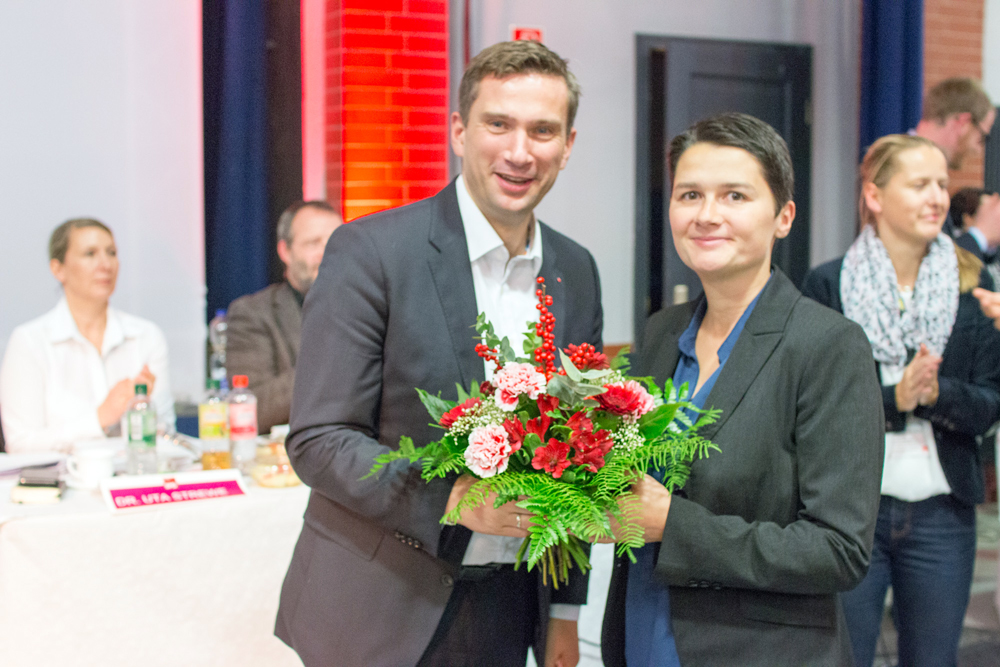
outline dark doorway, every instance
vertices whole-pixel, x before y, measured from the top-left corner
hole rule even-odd
[[[666,142],[698,121],[729,110],[751,114],[774,126],[789,145],[795,176],[796,219],[790,235],[776,244],[773,261],[798,285],[809,268],[810,238],[810,199],[812,50],[811,46],[677,38],[637,35],[636,253],[635,272],[635,342],[639,342],[647,315],[673,303],[674,287],[685,284],[691,297],[700,293],[700,284],[695,274],[682,264],[673,246],[667,214],[670,191],[669,178],[666,168]]]

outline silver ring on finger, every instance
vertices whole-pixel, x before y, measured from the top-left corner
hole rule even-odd
[[[521,515],[519,514],[515,514],[516,520],[516,525],[518,529],[521,529]]]

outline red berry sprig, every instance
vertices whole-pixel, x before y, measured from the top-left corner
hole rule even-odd
[[[539,320],[535,327],[535,332],[543,341],[541,346],[534,353],[534,357],[540,371],[550,380],[555,372],[555,358],[556,348],[554,342],[554,329],[556,318],[547,308],[553,304],[552,296],[545,293],[545,279],[539,275],[537,282],[540,286],[535,293],[538,300],[536,307],[539,311]]]
[[[578,346],[571,343],[565,351],[576,368],[582,371],[589,370],[603,370],[610,367],[608,361],[607,356],[602,353],[598,352],[594,346],[588,343],[583,343]]]
[[[480,343],[475,346],[476,354],[488,362],[491,361],[496,365],[496,372],[500,371],[502,367],[498,350],[490,347],[483,343]]]

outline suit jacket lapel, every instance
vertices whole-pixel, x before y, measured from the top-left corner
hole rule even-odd
[[[290,286],[285,282],[274,293],[272,304],[274,318],[283,335],[290,353],[290,362],[293,367],[296,363],[299,352],[301,338],[302,318],[302,309],[298,304]]]
[[[478,314],[469,253],[455,190],[456,184],[453,180],[442,192],[435,196],[435,212],[430,222],[428,263],[445,318],[450,337],[450,341],[460,372],[462,386],[468,388],[473,381],[480,382],[485,379],[484,363],[475,352],[475,332],[472,327]]]
[[[764,365],[780,341],[793,306],[801,295],[788,278],[778,269],[774,267],[773,274],[730,355],[705,403],[705,407],[718,409],[722,411],[718,421],[702,429],[701,435],[709,440],[719,431],[736,409]]]
[[[542,237],[542,246],[543,260],[539,275],[545,279],[546,294],[553,297],[553,305],[549,307],[550,312],[556,317],[555,334],[555,344],[558,349],[563,349],[570,343],[578,344],[583,341],[567,340],[567,333],[565,303],[565,284],[562,280],[563,274],[558,264],[559,258],[554,240],[554,236],[546,225],[540,223],[539,227]],[[558,359],[556,360],[557,367],[561,365]],[[521,350],[514,350],[521,355]]]

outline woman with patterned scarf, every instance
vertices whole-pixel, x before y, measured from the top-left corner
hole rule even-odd
[[[881,500],[870,569],[859,587],[841,596],[857,666],[872,666],[888,588],[892,586],[900,665],[944,667],[955,665],[962,624],[969,598],[976,547],[975,505],[984,500],[983,472],[976,441],[1000,416],[1000,335],[983,314],[971,292],[978,285],[992,286],[978,259],[940,232],[949,207],[947,162],[941,150],[930,141],[916,136],[889,135],[873,143],[861,164],[861,232],[844,257],[815,268],[806,277],[803,292],[861,325],[871,344],[882,385],[887,434]]]

